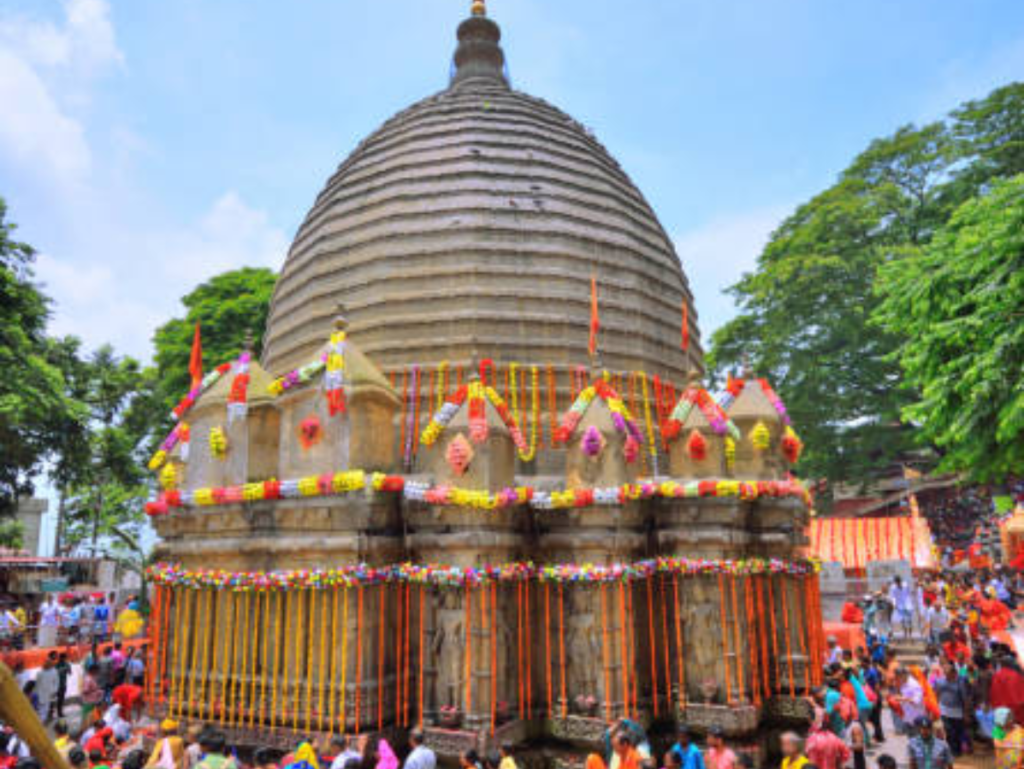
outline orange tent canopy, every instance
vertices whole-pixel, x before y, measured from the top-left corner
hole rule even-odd
[[[910,517],[871,517],[851,518],[823,517],[812,519],[807,534],[810,541],[809,554],[825,562],[841,562],[846,569],[863,569],[868,562],[890,560],[908,560],[912,568],[935,568],[932,534],[925,519]]]

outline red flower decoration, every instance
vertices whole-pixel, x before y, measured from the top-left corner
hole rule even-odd
[[[299,426],[299,439],[303,448],[307,450],[318,443],[322,437],[322,428],[319,420],[316,415],[311,415],[302,420]]]
[[[693,429],[690,434],[687,441],[687,450],[691,459],[696,462],[703,461],[707,455],[707,442],[703,435],[697,429]]]

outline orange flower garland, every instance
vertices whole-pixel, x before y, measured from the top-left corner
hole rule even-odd
[[[718,588],[720,603],[721,628],[722,636],[723,658],[725,673],[724,677],[726,685],[726,700],[727,704],[733,704],[730,669],[728,657],[729,653],[729,632],[727,622],[726,602],[724,576],[720,573],[718,576]]]

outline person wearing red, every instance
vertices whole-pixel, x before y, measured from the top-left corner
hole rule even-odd
[[[1007,707],[1012,711],[1016,723],[1024,723],[1024,673],[1019,666],[1016,660],[1007,655],[999,659],[999,668],[993,675],[989,693],[989,699],[992,708]]]
[[[108,755],[108,742],[112,739],[113,731],[110,727],[104,725],[102,728],[97,729],[89,739],[84,743],[83,748],[91,757],[94,752],[98,752],[105,761]]]
[[[121,712],[125,714],[129,722],[134,722],[140,713],[143,705],[143,690],[140,686],[129,683],[123,683],[113,689],[111,697],[113,702],[121,706]]]
[[[851,757],[851,751],[844,741],[828,729],[820,728],[814,728],[806,742],[805,751],[810,762],[820,769],[841,769]]]

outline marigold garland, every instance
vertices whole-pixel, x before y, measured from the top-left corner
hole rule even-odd
[[[227,411],[229,423],[237,419],[245,418],[247,411],[247,395],[250,378],[250,372],[251,353],[243,350],[234,366],[235,375],[232,381],[227,401]]]
[[[643,437],[628,409],[616,391],[605,380],[599,379],[581,391],[570,408],[563,417],[561,424],[555,435],[555,442],[560,443],[567,443],[572,436],[590,405],[597,398],[601,398],[609,409],[613,423],[617,431],[627,437],[623,452],[628,463],[637,459],[639,445],[643,442]]]
[[[389,584],[413,584],[443,588],[536,582],[547,584],[577,583],[586,584],[616,583],[631,584],[662,575],[690,577],[709,575],[736,577],[767,575],[807,576],[817,572],[817,561],[751,558],[743,560],[692,559],[680,557],[651,559],[634,562],[598,565],[568,563],[543,565],[521,562],[467,568],[439,565],[396,564],[384,566],[371,566],[360,563],[332,569],[306,569],[272,572],[235,572],[222,570],[184,569],[180,565],[160,563],[148,568],[147,574],[155,585],[201,590],[208,588],[225,589],[235,593],[258,591],[318,591],[348,587],[379,586]]]
[[[739,439],[741,434],[738,428],[719,405],[705,389],[700,387],[688,387],[681,395],[664,426],[664,435],[670,440],[678,436],[684,423],[693,409],[697,408],[703,415],[714,432],[721,436],[730,436],[734,439]]]
[[[764,422],[759,420],[755,425],[751,432],[749,437],[754,448],[759,451],[767,450],[770,446],[771,437],[770,432]]]
[[[322,497],[358,492],[375,493],[402,493],[406,500],[421,503],[492,510],[528,504],[535,509],[555,510],[603,505],[620,505],[632,501],[659,497],[667,499],[718,497],[752,501],[765,497],[774,498],[795,497],[809,503],[808,491],[795,479],[768,481],[744,481],[727,479],[691,481],[665,480],[658,484],[648,481],[603,488],[581,488],[558,491],[544,491],[527,486],[512,487],[496,492],[460,488],[452,486],[431,486],[424,482],[409,480],[400,475],[368,474],[360,469],[282,481],[274,479],[230,487],[200,488],[190,492],[167,490],[144,507],[149,516],[166,515],[171,509],[257,502],[263,500]]]
[[[210,429],[208,441],[211,454],[215,459],[222,460],[225,458],[228,446],[227,438],[223,427],[214,427]]]
[[[744,379],[730,377],[724,393],[720,397],[718,403],[723,410],[728,410],[745,388],[747,383]],[[763,377],[754,380],[762,389],[765,395],[784,423],[788,425],[791,421],[786,408],[782,401]]]
[[[332,333],[326,355],[325,371],[323,379],[324,394],[328,405],[328,412],[331,417],[346,411],[346,406],[344,386],[345,382],[345,361],[346,333],[342,329]]]
[[[787,425],[781,442],[781,447],[783,454],[789,463],[794,464],[798,461],[803,448],[803,444],[791,426]]]

